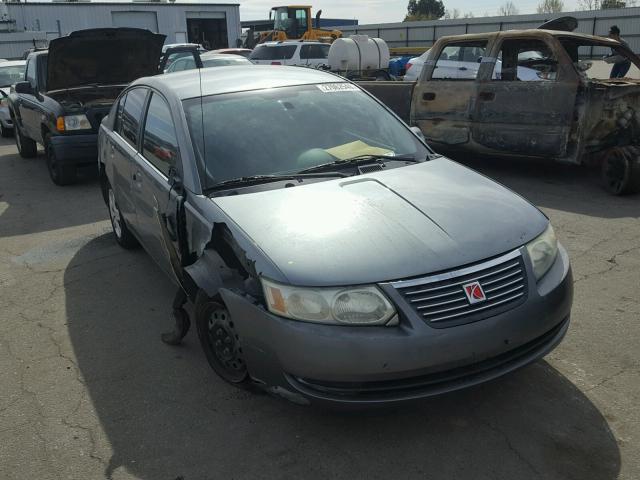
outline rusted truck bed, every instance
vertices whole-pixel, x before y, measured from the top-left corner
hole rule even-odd
[[[364,81],[357,83],[362,87],[377,98],[394,112],[404,121],[408,124],[410,123],[410,116],[412,99],[414,90],[416,83],[412,82],[386,81]]]

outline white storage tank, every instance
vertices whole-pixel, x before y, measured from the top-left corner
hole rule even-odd
[[[353,35],[348,38],[340,38],[335,40],[331,45],[328,56],[328,60],[331,70],[338,71],[360,71],[386,69],[389,65],[390,57],[389,49],[385,41],[380,38],[372,38],[366,35]]]

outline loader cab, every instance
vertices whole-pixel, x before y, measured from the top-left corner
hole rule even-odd
[[[307,6],[284,6],[280,7],[275,7],[270,11],[270,16],[273,16],[274,24],[274,30],[285,32],[288,39],[301,39],[311,28],[310,12],[311,7]]]

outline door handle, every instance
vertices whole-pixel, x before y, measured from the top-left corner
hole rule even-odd
[[[462,71],[466,71],[469,69],[466,67],[459,67],[459,70]]]
[[[135,172],[132,177],[133,181],[138,183],[139,185],[142,181],[142,174],[139,170]]]
[[[437,95],[433,92],[424,92],[422,96],[423,101],[430,101],[435,100],[436,96]]]
[[[484,91],[486,92],[480,92],[479,95],[479,99],[483,101],[493,101],[495,98],[495,93],[493,92],[488,92]]]

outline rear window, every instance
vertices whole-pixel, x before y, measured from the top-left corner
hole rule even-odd
[[[297,45],[276,45],[272,46],[262,45],[255,48],[250,55],[250,59],[255,60],[284,60],[291,59],[295,53]]]

